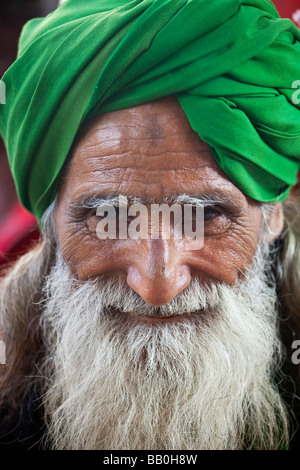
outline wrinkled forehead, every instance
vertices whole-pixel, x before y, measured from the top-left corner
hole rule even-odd
[[[137,106],[107,113],[95,117],[88,122],[77,137],[71,153],[67,174],[63,179],[60,192],[72,199],[86,195],[114,195],[119,193],[159,202],[162,198],[183,193],[198,196],[204,193],[223,193],[224,197],[237,200],[241,204],[246,204],[246,197],[228,178],[219,167],[212,155],[209,145],[201,140],[196,132],[194,132],[183,110],[175,97],[170,96]]]

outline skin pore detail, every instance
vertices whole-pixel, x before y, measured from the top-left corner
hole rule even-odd
[[[192,129],[176,98],[168,97],[132,108],[112,112],[93,118],[81,133],[73,149],[71,163],[59,190],[56,212],[56,225],[60,248],[74,275],[81,281],[100,276],[124,278],[129,286],[151,305],[158,306],[166,304],[186,288],[194,277],[204,281],[212,280],[234,285],[241,275],[245,274],[255,253],[261,227],[261,204],[244,195],[225,175],[212,157],[209,147]],[[208,204],[204,225],[204,245],[199,251],[189,251],[184,240],[150,240],[100,240],[96,235],[97,215],[83,203],[92,198],[113,196],[119,194],[140,199],[146,204],[154,203],[160,204],[166,199],[181,195],[218,201],[212,208]],[[273,211],[276,219],[278,234],[281,229],[280,211]]]

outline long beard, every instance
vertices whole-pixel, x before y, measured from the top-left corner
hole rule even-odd
[[[121,280],[108,281],[103,279],[81,282],[72,279],[68,267],[58,253],[58,260],[49,277],[45,289],[46,302],[41,322],[46,350],[43,372],[45,378],[44,403],[46,418],[49,425],[48,437],[51,447],[57,449],[160,449],[278,449],[287,438],[287,414],[273,379],[280,362],[280,343],[277,337],[276,291],[269,286],[264,273],[262,255],[256,258],[245,280],[232,287],[218,283],[204,285],[195,279],[186,290],[161,309],[150,307]],[[137,321],[132,315],[187,313],[191,314],[181,322],[152,324]],[[116,311],[129,312],[121,314]]]

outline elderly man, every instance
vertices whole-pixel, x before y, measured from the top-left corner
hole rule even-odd
[[[29,22],[21,35],[19,57],[3,78],[7,88],[7,104],[1,108],[0,125],[21,202],[40,219],[44,239],[9,270],[1,283],[1,333],[6,345],[6,364],[1,366],[1,441],[26,448],[79,449],[283,449],[296,447],[298,361],[292,360],[299,327],[299,216],[297,175],[300,157],[300,112],[295,81],[300,78],[300,33],[292,21],[280,19],[269,0],[216,0],[137,0],[130,2],[119,0],[68,0],[50,16]],[[119,215],[123,199],[144,207],[173,203],[202,208],[204,243],[196,248],[187,237],[176,238],[172,226],[167,237],[120,236],[120,225],[116,224],[116,236],[101,237],[97,227],[111,207]],[[164,222],[159,221],[159,235],[165,232]],[[126,225],[133,221],[128,211]]]

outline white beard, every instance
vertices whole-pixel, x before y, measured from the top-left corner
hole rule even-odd
[[[46,302],[41,321],[46,349],[43,371],[46,379],[44,403],[51,447],[57,449],[135,449],[158,450],[207,449],[277,449],[287,437],[287,414],[272,379],[279,363],[280,345],[276,332],[276,295],[274,287],[268,287],[263,270],[261,258],[253,263],[246,280],[233,287],[217,283],[208,287],[194,280],[188,288],[160,310],[160,314],[195,312],[182,322],[151,324],[136,321],[129,314],[112,314],[112,308],[143,315],[157,314],[158,310],[148,305],[122,281],[117,282],[101,280],[79,282],[73,279],[59,253],[57,263],[52,271],[45,288]]]

